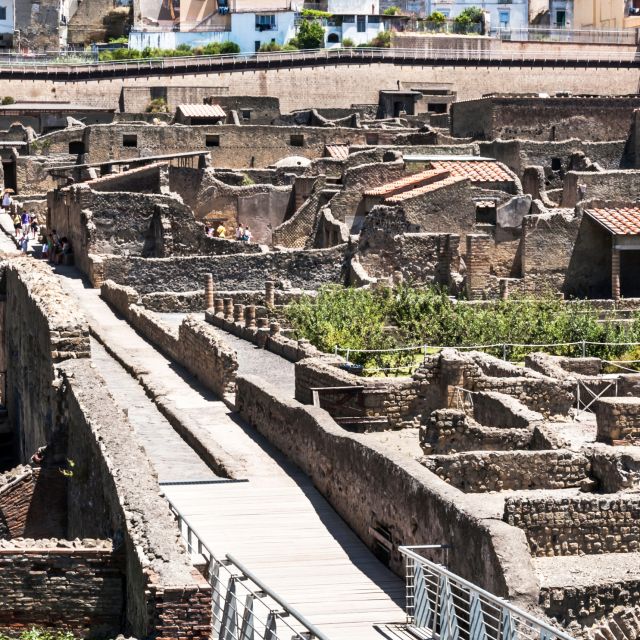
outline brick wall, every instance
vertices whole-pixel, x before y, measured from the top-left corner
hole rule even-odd
[[[589,477],[591,466],[586,456],[566,451],[540,452],[535,451],[497,451],[484,453],[472,452],[444,456],[440,455],[424,458],[423,463],[440,477],[449,483],[467,493],[480,493],[492,491],[515,490],[560,489],[580,486]]]
[[[609,444],[638,444],[640,437],[640,398],[634,397],[617,397],[615,398],[602,398],[596,401],[595,408],[597,427],[597,441]]]
[[[66,501],[66,478],[56,469],[33,468],[26,470],[17,478],[0,488],[0,538],[25,538],[64,537],[66,533],[67,506]]]
[[[58,631],[69,631],[78,637],[113,638],[121,632],[124,603],[124,578],[121,571],[121,563],[110,542],[97,540],[70,541],[30,540],[13,540],[0,543],[0,632],[15,635],[32,627],[52,628]]]
[[[640,539],[640,501],[634,497],[614,497],[591,495],[591,496],[558,498],[550,497],[506,498],[504,517],[505,521],[525,531],[533,556],[549,556],[633,552],[638,551]]]

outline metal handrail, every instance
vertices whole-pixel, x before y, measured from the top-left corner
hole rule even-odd
[[[411,609],[416,603],[408,604],[417,598],[430,607],[435,602],[435,611],[432,623],[434,627],[444,624],[458,624],[456,620],[451,619],[445,620],[450,615],[456,616],[462,612],[471,627],[475,621],[481,627],[485,627],[484,638],[488,639],[494,635],[486,631],[486,626],[494,625],[493,631],[509,622],[515,628],[520,624],[526,624],[530,628],[541,631],[537,637],[543,637],[547,640],[574,640],[574,638],[561,630],[456,574],[439,564],[435,563],[416,553],[415,549],[432,548],[431,546],[399,546],[399,550],[405,557],[407,565],[407,595],[408,618],[415,624],[415,616],[411,614]],[[439,600],[445,597],[440,592],[445,584],[450,607]],[[504,633],[504,629],[497,637],[504,638],[516,637],[516,634]],[[424,581],[424,585],[416,584],[416,578]],[[495,612],[487,611],[489,607],[495,608]],[[474,599],[478,604],[474,612]],[[415,568],[420,566],[420,572]]]
[[[564,61],[583,62],[640,63],[640,55],[635,52],[603,53],[599,51],[564,52],[551,54],[545,50],[522,52],[509,52],[496,50],[436,49],[400,48],[341,48],[249,53],[131,59],[130,60],[51,62],[51,54],[44,56],[23,57],[12,54],[0,54],[0,67],[9,65],[13,68],[20,67],[37,69],[46,66],[48,71],[63,69],[84,70],[127,68],[141,69],[143,66],[163,68],[191,67],[206,64],[238,64],[307,61],[311,59],[387,60],[425,60],[474,61],[531,62],[542,61],[550,64]],[[63,56],[55,56],[55,60]]]
[[[224,616],[219,605],[219,598],[223,596],[225,611],[232,602],[234,609],[239,606],[247,611],[247,600],[242,600],[229,585],[248,580],[259,588],[253,590],[243,583],[247,596],[263,605],[270,614],[284,624],[293,635],[291,640],[307,640],[314,637],[320,640],[330,639],[303,615],[272,590],[242,563],[230,554],[226,554],[224,560],[217,559],[194,528],[171,501],[165,496],[171,510],[177,521],[180,532],[190,554],[196,553],[204,557],[208,565],[208,576],[218,607],[214,603],[213,623],[223,625]],[[221,580],[218,574],[221,568],[228,573],[228,582],[224,594],[221,589]],[[235,636],[234,628],[229,628],[225,634],[220,632],[219,637],[234,640],[241,640]],[[290,615],[302,628],[302,632],[296,629],[283,618]],[[267,597],[283,609],[283,613],[279,613],[266,601]],[[260,621],[263,626],[268,625],[268,620],[260,620],[251,608],[250,615]],[[277,633],[273,629],[270,635],[271,640],[278,640]],[[240,575],[233,575],[228,566],[234,566]],[[253,625],[253,630],[257,631]]]

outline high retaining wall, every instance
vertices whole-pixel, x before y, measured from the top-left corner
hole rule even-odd
[[[531,93],[564,91],[592,94],[631,94],[637,91],[640,74],[639,69],[616,69],[592,67],[586,73],[584,68],[571,68],[560,64],[556,67],[499,66],[478,66],[471,63],[467,66],[391,65],[386,64],[322,65],[302,68],[192,74],[92,81],[64,82],[37,80],[4,80],[0,82],[0,95],[10,95],[18,101],[53,99],[118,109],[122,87],[184,87],[190,85],[209,90],[212,95],[278,96],[282,112],[311,107],[318,108],[347,107],[353,104],[377,104],[379,89],[397,89],[397,81],[422,87],[431,83],[450,86],[460,100],[480,98],[483,94],[513,92]]]
[[[13,540],[0,543],[0,630],[14,635],[33,627],[49,627],[53,621],[57,632],[67,631],[79,637],[114,638],[122,631],[121,619],[124,602],[124,579],[120,569],[120,560],[114,551],[111,542],[94,540],[73,541],[27,540]]]
[[[462,493],[443,482],[416,461],[410,460],[372,442],[364,435],[349,433],[338,426],[323,409],[305,406],[281,394],[278,389],[258,377],[238,376],[237,407],[240,415],[309,475],[319,490],[366,544],[375,549],[376,544],[371,528],[382,526],[389,530],[393,547],[389,565],[398,573],[404,572],[402,557],[397,547],[404,544],[422,544],[426,541],[446,541],[456,549],[449,559],[449,569],[497,594],[533,604],[537,588],[525,539],[522,532],[475,510]]]

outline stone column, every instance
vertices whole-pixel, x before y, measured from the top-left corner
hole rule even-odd
[[[259,317],[257,320],[257,328],[261,330],[267,330],[269,327],[269,322],[268,318],[264,317]]]
[[[507,300],[509,297],[509,283],[507,279],[503,278],[499,280],[500,295],[500,299],[503,300]]]
[[[222,298],[217,297],[215,298],[214,299],[214,314],[217,315],[224,315],[224,302]]]
[[[233,298],[223,298],[224,308],[224,316],[225,320],[229,321],[233,321]]]
[[[211,309],[214,305],[214,296],[213,275],[210,273],[205,275],[205,309]]]
[[[249,329],[254,329],[256,326],[256,305],[247,305],[244,311],[245,327]]]
[[[244,304],[234,304],[233,309],[233,319],[235,323],[242,323],[244,316]]]
[[[616,301],[620,299],[620,250],[615,248],[615,238],[614,236],[612,248],[611,272],[612,294],[612,298]]]
[[[265,304],[267,307],[271,307],[275,306],[275,283],[272,281],[265,281]]]
[[[274,336],[278,335],[280,332],[280,326],[279,322],[273,320],[270,324],[270,333],[273,337]]]

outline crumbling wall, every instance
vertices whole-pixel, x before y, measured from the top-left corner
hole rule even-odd
[[[66,536],[66,512],[67,508],[66,497],[66,479],[58,468],[28,468],[14,480],[0,487],[0,538],[62,538]]]
[[[208,388],[221,397],[235,392],[235,377],[238,366],[236,354],[225,345],[218,332],[208,324],[193,316],[185,318],[177,331],[166,325],[152,312],[138,305],[138,294],[134,289],[117,285],[109,280],[101,285],[101,297],[123,315],[132,326],[161,350],[192,373]]]
[[[562,197],[562,207],[574,207],[580,200],[608,200],[619,201],[622,197],[630,202],[640,199],[640,170],[612,170],[608,171],[569,171],[564,178]],[[579,195],[579,188],[582,184],[582,196]]]
[[[640,398],[634,397],[620,397],[618,398],[600,398],[595,403],[595,409],[597,425],[597,441],[612,444],[637,444],[640,440]]]
[[[0,542],[0,631],[10,634],[36,627],[62,632],[67,631],[77,637],[114,638],[122,631],[121,620],[124,604],[124,578],[120,569],[120,558],[110,541],[98,540],[57,541],[20,539]]]
[[[482,493],[492,491],[515,490],[560,489],[580,486],[589,479],[591,467],[588,457],[568,451],[493,451],[460,453],[453,455],[437,455],[423,458],[423,464],[437,475],[452,485],[467,493]]]
[[[346,247],[342,245],[330,249],[312,250],[290,250],[256,254],[241,254],[226,256],[207,256],[173,257],[165,259],[110,256],[105,256],[92,267],[94,286],[110,279],[119,284],[134,286],[142,294],[163,290],[176,291],[191,291],[201,288],[206,274],[214,273],[216,287],[224,290],[245,289],[263,290],[265,280],[287,280],[292,286],[307,289],[316,289],[323,284],[344,282],[343,273]]]
[[[69,359],[86,359],[90,356],[89,331],[85,318],[64,291],[49,266],[29,258],[19,258],[8,262],[6,268],[7,311],[5,318],[5,344],[7,360],[6,391],[6,400],[9,417],[16,437],[18,458],[23,462],[29,460],[38,448],[46,444],[51,437],[54,424],[52,416],[50,395],[54,376],[54,365]]]
[[[639,546],[640,534],[637,522],[640,517],[640,503],[636,496],[591,496],[555,498],[551,496],[535,497],[508,497],[505,502],[504,518],[506,522],[525,531],[533,556],[548,556],[636,552]]]

